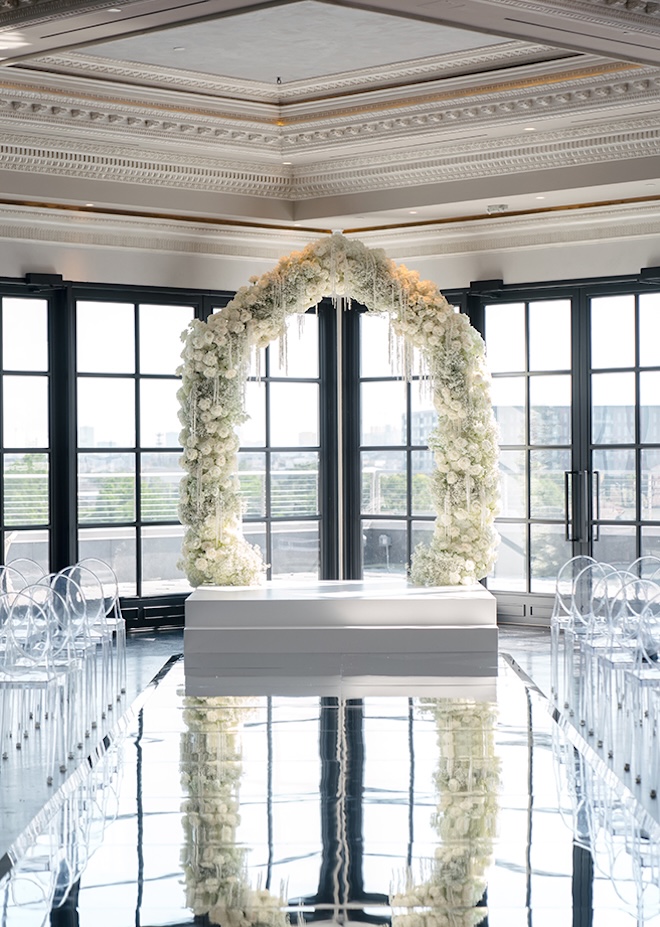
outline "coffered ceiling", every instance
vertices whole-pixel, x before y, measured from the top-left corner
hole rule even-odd
[[[321,228],[365,228],[619,201],[660,199],[660,3],[631,0],[556,0],[552,3],[509,0],[375,0],[366,3],[302,1],[254,3],[231,0],[95,2],[91,0],[0,0],[0,200],[85,209]]]

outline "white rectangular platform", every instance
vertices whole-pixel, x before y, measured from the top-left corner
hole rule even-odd
[[[258,587],[200,587],[186,600],[185,648],[186,693],[195,695],[262,694],[309,694],[357,697],[361,694],[440,694],[450,696],[459,683],[462,693],[473,684],[475,697],[489,698],[497,668],[496,599],[480,584],[467,587],[412,587],[402,579],[376,581],[329,581],[314,583],[271,583]]]

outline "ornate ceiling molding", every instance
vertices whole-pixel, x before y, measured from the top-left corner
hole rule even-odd
[[[189,95],[169,94],[156,100],[134,102],[124,87],[120,95],[109,88],[103,93],[83,93],[67,84],[44,86],[43,78],[12,71],[9,79],[0,80],[0,124],[6,132],[34,137],[43,133],[43,144],[48,149],[57,137],[66,137],[68,146],[97,139],[99,144],[126,144],[152,148],[158,158],[160,149],[178,150],[187,158],[191,151],[218,159],[248,157],[251,169],[270,172],[282,156],[308,161],[370,152],[376,147],[415,140],[417,145],[456,141],[461,136],[487,135],[491,129],[513,129],[532,121],[539,127],[550,120],[600,117],[607,120],[609,113],[652,104],[660,107],[660,69],[595,62],[590,67],[547,70],[543,64],[512,79],[471,86],[462,77],[442,82],[442,91],[384,97],[378,91],[372,104],[354,105],[334,111],[326,105],[293,104],[291,114],[281,118],[279,107],[250,104],[242,114],[236,106],[231,113],[221,104],[192,106]]]
[[[497,6],[506,6],[523,11],[528,15],[536,15],[560,17],[583,23],[612,25],[613,20],[635,25],[642,28],[646,27],[655,34],[660,17],[660,3],[653,0],[547,0],[543,2],[523,0],[496,0]]]
[[[80,54],[62,54],[42,57],[29,62],[30,69],[42,69],[54,73],[117,81],[193,93],[278,104],[370,90],[380,87],[407,85],[473,73],[480,73],[551,60],[577,57],[577,53],[564,52],[545,46],[513,41],[503,45],[392,64],[386,67],[373,67],[332,75],[274,85],[263,82],[216,76],[190,70],[160,67]]]
[[[183,153],[150,151],[96,143],[73,144],[62,139],[46,144],[43,138],[6,134],[0,139],[0,156],[3,169],[88,180],[118,181],[164,188],[220,192],[294,201],[453,182],[602,163],[657,156],[660,139],[660,125],[656,118],[639,118],[596,127],[577,127],[537,134],[533,138],[517,136],[412,147],[373,155],[329,160],[294,169],[279,166],[267,169],[258,163]]]

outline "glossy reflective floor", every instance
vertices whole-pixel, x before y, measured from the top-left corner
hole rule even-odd
[[[331,698],[184,698],[182,661],[174,661],[127,713],[98,759],[70,776],[34,827],[12,842],[19,860],[8,853],[14,874],[0,883],[0,925],[163,925],[221,924],[225,927],[274,926],[316,922],[390,924],[394,927],[592,925],[612,927],[660,923],[660,826],[586,751],[576,750],[552,719],[543,692],[502,659],[495,703],[430,698],[374,697],[340,702]],[[548,636],[510,634],[508,642],[528,671],[536,670],[541,689],[548,664]],[[64,904],[50,913],[72,881],[74,886]],[[39,901],[36,885],[53,894],[51,901]]]

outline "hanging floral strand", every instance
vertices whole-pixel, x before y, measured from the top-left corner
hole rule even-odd
[[[410,579],[420,585],[471,584],[488,574],[494,562],[498,539],[493,523],[498,510],[497,435],[492,408],[483,341],[464,315],[455,313],[435,284],[396,264],[380,252],[336,233],[282,259],[277,266],[238,291],[233,301],[203,322],[195,319],[183,335],[182,385],[179,389],[183,478],[181,486],[179,517],[187,529],[183,544],[181,565],[192,584],[253,585],[263,579],[265,568],[260,550],[246,541],[241,530],[242,501],[239,492],[236,429],[245,419],[243,394],[251,350],[260,350],[284,334],[288,315],[303,314],[329,293],[340,306],[353,299],[373,312],[390,314],[393,334],[403,341],[404,376],[411,376],[413,350],[420,352],[419,369],[429,376],[438,423],[428,440],[438,467],[432,477],[432,494],[438,518],[430,546],[419,545],[414,553]]]

